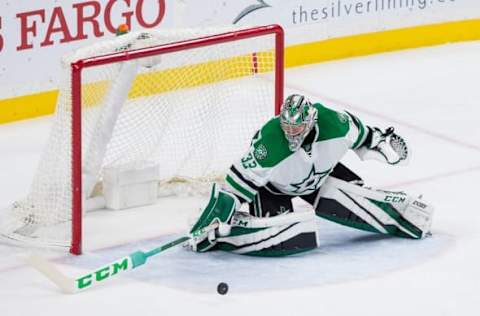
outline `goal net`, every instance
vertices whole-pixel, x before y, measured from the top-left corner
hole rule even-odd
[[[74,52],[63,59],[63,75],[52,130],[28,195],[0,214],[0,235],[4,238],[34,245],[69,247],[72,253],[81,254],[82,218],[90,207],[102,207],[102,182],[107,168],[127,166],[132,169],[145,164],[154,163],[159,167],[153,176],[158,183],[158,193],[175,192],[175,187],[182,185],[182,191],[194,189],[222,178],[231,163],[242,155],[255,131],[279,109],[283,96],[283,32],[277,25],[243,29],[194,29],[130,33]]]

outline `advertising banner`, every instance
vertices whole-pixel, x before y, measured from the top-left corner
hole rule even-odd
[[[58,79],[60,75],[60,59],[65,53],[90,43],[114,36],[116,29],[120,24],[125,23],[133,29],[145,29],[161,27],[172,23],[168,9],[173,1],[165,0],[112,0],[98,1],[64,0],[60,1],[52,0],[34,1],[28,0],[0,1],[0,99],[56,88]]]
[[[480,18],[480,1],[476,0],[239,0],[233,1],[213,0],[207,1],[209,5],[205,6],[204,1],[190,0],[184,0],[184,11],[181,15],[184,24],[188,25],[233,24],[246,25],[277,23],[282,25],[287,31],[287,44],[296,44],[329,38],[381,31],[399,28],[476,18]]]
[[[253,25],[277,23],[282,25],[286,32],[286,41],[288,45],[319,41],[325,39],[413,26],[476,18],[480,18],[480,1],[476,0],[200,0],[59,0],[32,1],[28,0],[7,0],[0,2],[0,100],[50,90],[57,89],[60,76],[60,59],[65,53],[82,46],[114,36],[116,27],[124,22],[134,30],[175,27],[195,27],[221,25]]]

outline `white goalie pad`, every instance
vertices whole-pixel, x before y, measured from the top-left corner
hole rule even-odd
[[[266,228],[278,226],[282,226],[291,224],[299,222],[309,222],[315,220],[315,213],[312,211],[307,211],[305,212],[292,212],[281,214],[277,216],[269,217],[256,217],[244,212],[236,212],[233,216],[231,222],[231,226],[250,228]]]
[[[281,214],[273,217],[263,217],[261,218],[252,216],[247,213],[239,212],[235,213],[231,222],[231,232],[241,229],[242,233],[237,233],[227,236],[218,238],[218,243],[225,243],[231,245],[235,248],[232,252],[240,254],[247,254],[269,248],[294,239],[302,234],[309,234],[309,236],[314,236],[314,240],[309,240],[309,248],[318,247],[319,243],[315,213],[311,211],[306,212],[297,212]]]
[[[341,180],[331,177],[329,177],[323,185],[317,198],[315,205],[316,209],[321,198],[325,198],[335,200],[375,229],[382,233],[388,234],[388,226],[395,226],[406,235],[417,239],[426,237],[430,231],[434,209],[431,205],[419,198],[414,197],[403,192],[398,192],[375,189],[360,186]]]

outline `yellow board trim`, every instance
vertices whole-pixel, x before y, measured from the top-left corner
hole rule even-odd
[[[291,46],[286,48],[285,56],[285,67],[292,67],[332,60],[411,48],[436,45],[453,42],[480,40],[480,19],[450,22],[438,24],[418,26],[406,28],[330,39],[317,42]],[[54,90],[35,94],[0,100],[0,124],[50,114],[54,112],[58,91]]]
[[[273,54],[273,50],[269,52],[260,52],[255,54],[255,62],[253,54],[237,56],[230,58],[212,61],[150,73],[141,74],[136,77],[133,83],[133,87],[128,95],[129,99],[149,96],[157,94],[200,86],[226,80],[230,80],[248,76],[250,76],[255,73],[266,73],[274,71]],[[151,82],[156,84],[146,87],[145,82]],[[178,78],[175,81],[169,80],[171,78]],[[195,77],[190,76],[195,73]]]
[[[56,102],[58,94],[58,90],[53,90],[35,94],[13,98],[0,100],[0,124],[32,118],[40,116],[52,114],[55,110]]]
[[[142,73],[138,74],[133,81],[128,95],[128,99],[132,99],[157,95],[163,93],[205,85],[217,82],[235,79],[252,75],[256,73],[264,73],[273,72],[274,68],[273,57],[273,49],[269,52],[260,52],[253,54],[249,54],[184,66]],[[91,83],[82,86],[83,106],[88,107],[95,106],[99,104],[103,101],[112,81],[99,81]]]
[[[285,67],[291,67],[351,57],[367,55],[412,48],[437,45],[453,42],[480,40],[480,19],[460,21],[390,30],[380,32],[361,34],[352,36],[330,39],[317,42],[302,44],[288,47],[286,51],[286,56]]]

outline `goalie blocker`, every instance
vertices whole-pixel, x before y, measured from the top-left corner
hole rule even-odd
[[[193,230],[218,222],[219,228],[189,241],[193,250],[203,252],[210,250],[222,250],[242,254],[261,256],[284,256],[299,253],[316,248],[319,244],[319,238],[315,221],[315,215],[328,220],[357,229],[407,238],[418,239],[424,238],[429,234],[432,221],[433,208],[424,201],[401,192],[378,190],[361,186],[361,179],[340,163],[319,190],[313,194],[300,197],[312,205],[315,211],[299,212],[288,211],[277,215],[268,213],[266,217],[258,217],[239,211],[240,203],[235,195],[214,185],[209,203],[192,229]],[[270,196],[268,191],[262,191],[260,199],[271,201],[276,198],[282,204],[289,199],[278,199],[278,195]],[[292,209],[290,200],[288,205],[277,205],[277,209]],[[341,176],[348,181],[337,178]],[[257,211],[250,209],[254,213],[259,214]]]

